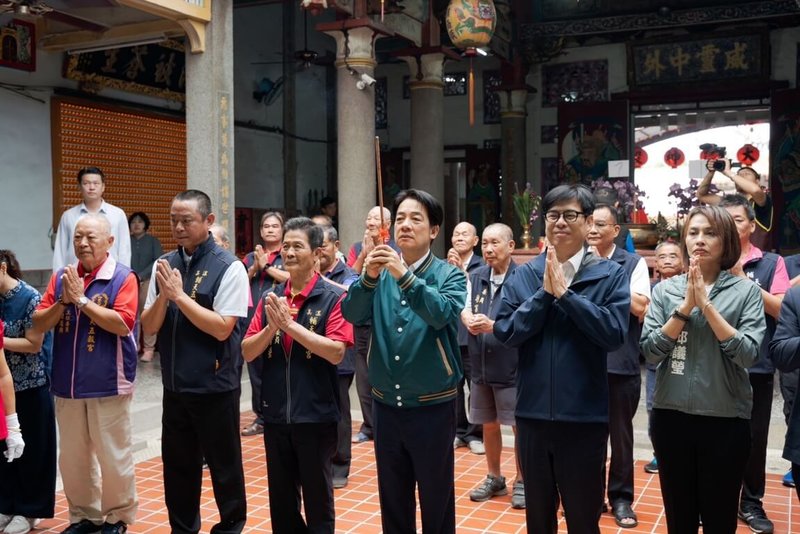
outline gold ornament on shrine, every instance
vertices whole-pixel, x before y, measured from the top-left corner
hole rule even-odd
[[[469,81],[469,117],[470,125],[474,125],[474,72],[472,60],[478,53],[477,49],[488,45],[492,39],[496,23],[496,11],[492,0],[450,0],[446,14],[446,25],[449,37],[453,45],[464,50],[464,55],[470,58]]]

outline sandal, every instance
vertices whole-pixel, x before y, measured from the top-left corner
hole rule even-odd
[[[612,505],[612,510],[616,524],[622,528],[633,528],[638,526],[638,519],[635,513],[632,509],[629,503],[620,501]]]

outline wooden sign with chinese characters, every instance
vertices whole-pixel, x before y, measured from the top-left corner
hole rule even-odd
[[[160,43],[111,49],[94,52],[71,54],[66,55],[65,76],[70,79],[93,84],[102,88],[111,88],[184,102],[185,98],[185,58],[184,45],[178,41],[167,40]]]
[[[751,82],[768,81],[770,64],[768,35],[764,34],[737,34],[723,35],[700,39],[689,39],[642,43],[628,43],[628,65],[629,85],[636,88],[691,83],[725,83],[732,80]]]

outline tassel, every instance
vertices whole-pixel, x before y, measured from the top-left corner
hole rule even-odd
[[[475,103],[475,87],[473,61],[470,57],[470,63],[468,79],[469,111],[469,125],[474,127],[475,117],[475,113],[474,109]]]

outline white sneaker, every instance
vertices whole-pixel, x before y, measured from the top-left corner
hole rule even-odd
[[[27,534],[40,520],[33,518],[29,519],[22,516],[14,516],[5,528],[4,534]]]
[[[4,529],[12,520],[13,516],[10,515],[0,514],[0,529]]]
[[[468,443],[469,450],[474,454],[479,455],[485,455],[485,447],[482,441],[477,440],[473,440]]]

